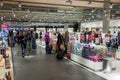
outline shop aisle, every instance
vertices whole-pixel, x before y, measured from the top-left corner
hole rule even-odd
[[[15,80],[105,80],[104,78],[100,77],[99,76],[92,73],[82,68],[77,66],[71,62],[65,59],[62,61],[57,61],[54,55],[47,55],[41,54],[40,49],[36,51],[31,52],[31,55],[23,59],[21,56],[21,51],[20,47],[16,47],[12,49],[13,51],[14,66]]]

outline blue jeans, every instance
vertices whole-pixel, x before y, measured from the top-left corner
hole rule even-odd
[[[46,54],[49,54],[49,42],[46,42]]]
[[[22,53],[23,58],[25,56],[26,48],[26,44],[21,44],[22,52]]]

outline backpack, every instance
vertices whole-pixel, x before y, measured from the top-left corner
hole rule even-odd
[[[120,36],[119,34],[117,38],[118,42],[119,47],[120,45]]]

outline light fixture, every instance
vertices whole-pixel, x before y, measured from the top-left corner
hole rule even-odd
[[[10,21],[13,19],[9,18]]]
[[[72,4],[72,0],[67,0],[66,3]]]
[[[18,7],[21,8],[22,7],[21,2],[19,2]]]
[[[14,13],[13,15],[14,19],[16,16]]]
[[[92,2],[93,1],[89,0],[88,5],[92,6]]]
[[[93,14],[95,11],[94,7],[91,11]]]
[[[94,16],[92,16],[92,19],[94,19]]]
[[[23,16],[22,18],[24,19],[26,17]]]
[[[28,16],[26,13],[25,17],[27,18]]]
[[[1,21],[3,21],[4,17],[1,17]]]
[[[107,15],[108,14],[105,14],[105,18]]]
[[[104,13],[108,12],[104,9],[104,11],[103,9]]]
[[[27,13],[30,13],[30,11],[31,10],[27,9]]]
[[[3,4],[3,1],[0,1],[0,5],[2,8]]]
[[[110,6],[111,10],[113,8],[113,4],[111,2]]]
[[[92,13],[89,13],[89,15],[92,15]]]

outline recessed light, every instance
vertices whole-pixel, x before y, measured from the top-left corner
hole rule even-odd
[[[113,8],[113,4],[111,2],[110,6],[111,10]]]
[[[21,8],[22,7],[21,2],[19,2],[18,7]]]
[[[13,13],[13,17],[16,17],[15,13],[14,15]]]
[[[0,1],[0,5],[2,8],[3,4],[3,1]]]
[[[88,5],[91,6],[92,6],[92,2],[93,1],[89,0]]]

